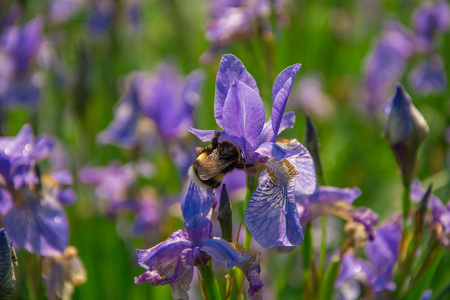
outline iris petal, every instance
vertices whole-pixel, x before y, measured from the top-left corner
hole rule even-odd
[[[37,198],[27,189],[22,189],[22,203],[14,207],[5,215],[4,224],[6,230],[9,238],[18,246],[23,248],[30,252],[46,256],[57,255],[62,253],[67,246],[68,238],[68,229],[67,220],[62,210],[55,200],[50,198],[42,199]]]
[[[297,73],[301,66],[301,64],[296,64],[286,68],[280,73],[276,79],[273,87],[272,96],[274,101],[272,111],[271,118],[273,130],[274,135],[271,142],[275,142],[276,137],[279,131],[279,129],[285,108],[287,100],[289,96],[292,87],[293,81]]]
[[[191,127],[188,127],[188,130],[192,133],[203,142],[210,142],[214,137],[217,132],[220,132],[216,130],[202,130]]]
[[[296,150],[300,152],[297,155],[291,156],[287,159],[295,168],[299,174],[295,182],[294,194],[297,199],[304,195],[311,195],[316,190],[317,180],[315,170],[314,162],[312,157],[308,150],[300,143],[295,139],[290,140],[281,140],[277,141],[277,144],[282,147],[289,150]]]
[[[258,146],[260,134],[264,125],[265,113],[263,103],[259,93],[244,83],[236,79],[231,86],[224,105],[223,108],[223,127],[227,139],[234,143],[243,150],[246,158],[250,158],[250,154]]]
[[[230,243],[222,239],[216,237],[212,239],[205,240],[201,248],[202,251],[204,251],[219,261],[227,264],[227,268],[230,269],[235,266],[244,262],[249,256],[248,254],[243,257],[236,249],[232,247]]]
[[[251,197],[244,216],[245,223],[250,232],[258,243],[265,248],[280,246],[299,246],[303,241],[303,235],[295,203],[293,191],[295,183],[295,178],[298,173],[292,165],[286,160],[279,163],[270,162],[265,164],[271,177],[261,183]]]
[[[185,228],[189,230],[190,229],[198,226],[207,216],[214,203],[215,196],[213,190],[206,190],[199,187],[192,181],[191,181],[190,185],[181,202],[181,207],[184,219]]]
[[[237,79],[255,91],[259,94],[259,91],[255,80],[245,68],[241,61],[233,55],[227,54],[222,57],[216,79],[216,87],[214,103],[214,112],[216,121],[219,126],[223,129],[223,119],[224,115],[223,110],[225,102],[231,86],[236,78]]]
[[[289,113],[284,113],[279,127],[277,135],[279,134],[286,129],[291,128],[292,128],[295,122],[295,113],[293,112],[287,112]],[[269,118],[269,119],[264,125],[262,132],[261,132],[259,144],[262,144],[271,140],[274,135],[271,118]]]
[[[129,148],[135,146],[138,141],[136,133],[138,117],[140,113],[141,109],[135,84],[133,82],[129,89],[126,93],[121,101],[117,106],[115,110],[115,118],[107,128],[99,134],[97,140],[101,143],[110,143]]]
[[[275,162],[279,162],[289,157],[299,154],[300,150],[298,149],[289,150],[281,147],[278,145],[271,142],[266,142],[259,146],[255,151],[257,153],[261,154],[261,155],[274,158]]]

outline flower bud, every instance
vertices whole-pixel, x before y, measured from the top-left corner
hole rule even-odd
[[[385,136],[389,143],[393,151],[398,164],[402,172],[403,182],[405,186],[410,184],[411,180],[416,172],[416,159],[418,150],[421,144],[428,135],[429,131],[428,125],[423,116],[412,103],[410,96],[404,90],[401,84],[398,82],[396,93],[390,105],[390,110],[385,130]]]

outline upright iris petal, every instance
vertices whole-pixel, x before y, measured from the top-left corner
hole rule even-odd
[[[250,158],[251,153],[258,145],[260,134],[263,128],[265,115],[263,102],[258,93],[245,84],[236,79],[231,86],[223,107],[223,126],[227,138],[243,150],[246,158]]]
[[[272,96],[274,101],[271,118],[273,131],[273,137],[271,141],[275,142],[277,134],[278,135],[281,122],[286,105],[293,83],[293,81],[297,73],[301,66],[301,64],[296,64],[286,68],[280,73],[276,79],[273,87]]]
[[[223,56],[221,60],[219,70],[216,79],[216,86],[214,104],[214,113],[216,121],[219,126],[223,128],[222,120],[223,116],[223,107],[230,88],[234,81],[235,78],[248,86],[257,92],[259,92],[255,79],[251,75],[246,69],[242,63],[238,58],[233,55],[228,54]]]

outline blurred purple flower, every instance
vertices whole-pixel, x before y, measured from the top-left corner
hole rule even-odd
[[[91,3],[90,13],[89,13],[87,23],[88,31],[93,35],[98,36],[105,35],[110,30],[113,23],[114,12],[116,8],[115,2],[110,0],[96,0]]]
[[[135,82],[131,81],[126,88],[124,94],[115,108],[115,117],[108,127],[97,136],[97,140],[101,143],[107,143],[116,144],[125,148],[130,148],[138,146],[139,137],[137,136],[138,118],[141,112],[141,108],[139,103],[137,86]]]
[[[23,26],[22,28],[14,26],[6,28],[0,37],[0,52],[5,53],[5,61],[1,64],[0,71],[0,103],[6,106],[18,104],[24,104],[34,107],[37,103],[40,96],[40,83],[36,76],[31,72],[30,67],[32,61],[36,56],[44,40],[42,35],[43,23],[40,18],[36,18]]]
[[[115,213],[116,208],[120,207],[120,203],[128,200],[128,193],[132,186],[135,182],[137,177],[132,164],[119,165],[115,162],[109,164],[109,166],[92,168],[88,167],[83,168],[78,174],[79,180],[83,183],[96,185],[96,196],[101,199],[105,199],[109,200],[108,209],[109,213]]]
[[[245,213],[245,223],[257,242],[265,248],[279,246],[299,246],[304,239],[295,204],[294,192],[302,194],[311,194],[316,186],[316,179],[313,160],[307,149],[296,140],[277,140],[277,135],[285,129],[293,126],[295,117],[293,113],[284,113],[285,106],[296,74],[301,64],[293,65],[282,71],[275,80],[272,92],[274,102],[270,119],[265,123],[265,116],[264,105],[254,78],[247,71],[241,61],[232,55],[223,55],[216,80],[216,89],[214,105],[214,110],[216,122],[223,130],[220,139],[232,142],[239,147],[246,163],[263,163],[268,172],[263,173],[259,181],[259,186],[251,197]],[[218,131],[212,130],[201,130],[190,128],[190,131],[203,141],[210,141]],[[254,167],[247,170],[250,174],[255,172]]]
[[[203,79],[202,74],[198,71],[194,71],[184,80],[178,75],[174,67],[170,65],[162,65],[157,72],[153,74],[141,73],[135,73],[130,75],[125,92],[115,110],[115,117],[113,121],[106,130],[99,134],[98,140],[103,143],[114,143],[127,148],[135,147],[144,143],[145,137],[140,136],[140,127],[139,119],[141,115],[150,118],[155,124],[160,137],[165,141],[167,141],[179,138],[186,134],[186,128],[193,124],[193,112],[199,100],[199,92]]]
[[[434,33],[438,31],[446,31],[450,26],[450,8],[448,2],[444,0],[433,2],[425,2],[415,11],[413,19],[414,24],[414,28],[419,38],[424,42],[427,47],[432,48],[433,43]]]
[[[331,117],[335,112],[336,108],[331,100],[328,95],[323,92],[323,85],[321,81],[318,76],[312,75],[308,75],[302,77],[298,83],[294,88],[294,91],[292,95],[292,100],[290,103],[290,107],[301,110],[307,113],[318,117],[323,119]]]
[[[228,269],[244,262],[249,256],[242,257],[228,242],[217,237],[212,237],[212,225],[207,216],[214,202],[214,192],[201,189],[191,182],[188,190],[184,196],[181,203],[181,207],[185,221],[185,228],[175,232],[165,241],[147,250],[136,250],[139,265],[148,271],[135,278],[135,283],[141,285],[144,281],[155,286],[169,284],[172,286],[172,296],[176,299],[189,299],[187,292],[193,276],[195,261],[202,258],[211,256],[218,261],[226,263]]]
[[[193,71],[184,79],[179,76],[175,68],[168,64],[160,66],[156,73],[145,76],[138,76],[136,79],[139,86],[139,100],[143,113],[155,123],[159,134],[165,141],[179,138],[187,133],[186,128],[193,124],[193,112],[199,100],[199,93],[203,80],[203,74],[199,71]]]
[[[64,23],[84,5],[86,4],[86,0],[50,0],[50,16],[53,21],[59,23]]]
[[[356,258],[353,254],[345,254],[342,258],[342,267],[338,278],[335,284],[336,288],[340,288],[347,282],[352,279],[356,279],[364,282],[376,293],[386,290],[394,291],[397,286],[392,282],[393,270],[398,258],[399,247],[401,239],[401,223],[397,220],[387,222],[377,230],[375,240],[369,241],[366,247],[366,255],[369,261]]]
[[[415,67],[413,71],[410,74],[410,81],[412,86],[417,90],[425,94],[435,93],[442,91],[446,87],[447,81],[447,77],[445,71],[444,64],[442,58],[436,54],[429,57],[423,62]]]
[[[369,110],[373,111],[379,109],[385,102],[394,83],[400,79],[406,67],[408,59],[414,51],[414,44],[411,35],[399,24],[392,24],[390,28],[381,35],[372,51],[368,56],[365,70],[366,78],[366,88],[367,94],[366,105]]]
[[[60,204],[54,194],[41,189],[41,178],[37,168],[37,163],[50,154],[53,146],[53,140],[43,136],[34,137],[29,125],[24,125],[16,137],[6,137],[0,138],[0,172],[4,181],[1,187],[2,191],[2,206],[3,222],[9,237],[16,245],[34,253],[42,255],[54,255],[64,251],[67,244],[68,236],[67,221]],[[69,174],[56,174],[55,177],[61,179],[66,185],[71,183],[67,181]]]
[[[318,203],[325,203],[344,202],[350,204],[352,204],[356,198],[357,198],[361,195],[361,191],[357,187],[351,188],[340,188],[329,186],[318,186],[312,195],[296,195],[297,207],[301,221],[304,224],[311,221],[315,218],[320,217],[315,212],[313,207],[313,211],[311,211],[311,205]]]
[[[205,35],[207,40],[212,43],[210,51],[203,54],[201,59],[204,63],[208,63],[217,50],[230,44],[237,39],[248,39],[259,27],[261,22],[267,21],[270,13],[270,3],[266,0],[211,0],[209,6],[210,20],[207,22]]]

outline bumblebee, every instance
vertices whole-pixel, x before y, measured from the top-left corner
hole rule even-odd
[[[241,169],[248,167],[252,167],[255,164],[245,164],[245,162],[241,155],[241,152],[238,146],[231,142],[227,141],[218,142],[221,132],[218,132],[211,141],[211,144],[204,148],[198,147],[197,149],[197,157],[188,171],[189,176],[196,184],[205,189],[213,189],[219,187],[223,179],[225,174],[229,173],[236,168]]]

